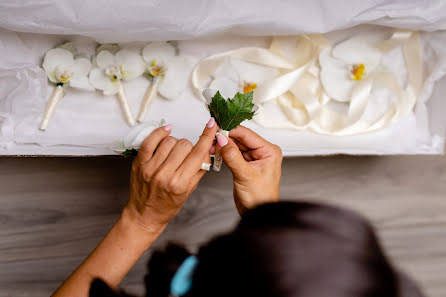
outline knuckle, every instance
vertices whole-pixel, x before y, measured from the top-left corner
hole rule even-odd
[[[171,193],[175,195],[179,195],[183,194],[186,190],[181,181],[176,178],[171,178],[168,184],[168,188]]]
[[[166,137],[163,141],[164,142],[167,144],[175,144],[177,141],[177,139],[171,136]]]
[[[154,184],[158,185],[158,186],[163,188],[164,186],[165,188],[165,180],[164,175],[160,172],[159,172],[153,176],[152,180]]]
[[[145,168],[142,172],[142,177],[144,181],[149,182],[152,180],[153,175],[153,171],[149,168]]]
[[[226,153],[227,157],[232,158],[230,159],[237,157],[237,154],[239,154],[239,150],[236,148],[231,146],[226,149]]]
[[[191,142],[188,140],[184,138],[181,139],[177,142],[182,146],[187,149],[192,149],[193,146]]]
[[[275,151],[276,156],[281,158],[283,154],[282,151],[281,147],[277,145],[273,145],[274,153]]]

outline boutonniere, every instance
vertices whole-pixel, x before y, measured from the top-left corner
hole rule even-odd
[[[125,148],[118,153],[127,158],[130,157],[136,157],[140,147],[145,138],[153,132],[153,130],[166,125],[166,121],[162,118],[159,122],[155,121],[150,122],[139,125],[133,128],[125,138],[123,142],[123,148]]]
[[[140,54],[131,50],[125,49],[120,49],[118,45],[112,44],[105,44],[98,47],[94,61],[94,67],[91,71],[89,77],[89,81],[95,88],[103,91],[104,95],[117,95],[121,108],[129,125],[133,126],[135,122],[134,118],[129,106],[122,81],[127,81],[135,79],[143,74],[146,66]]]
[[[319,57],[319,63],[321,68],[320,77],[321,82],[328,96],[337,101],[342,102],[350,102],[353,90],[365,82],[369,82],[373,80],[373,75],[378,72],[383,70],[381,63],[382,53],[377,47],[358,38],[353,38],[336,45],[333,49],[327,48],[322,50]]]
[[[144,74],[151,82],[150,86],[147,89],[142,100],[140,110],[137,119],[138,122],[143,122],[155,97],[159,94],[166,99],[173,100],[178,98],[183,92],[186,87],[188,74],[189,71],[186,59],[179,55],[179,50],[175,42],[152,42],[143,48],[142,55],[147,66]]]
[[[232,98],[226,98],[222,97],[219,91],[209,89],[205,89],[202,93],[206,101],[206,106],[210,113],[211,117],[214,118],[220,129],[217,133],[219,133],[229,137],[229,132],[240,125],[243,121],[252,119],[259,107],[253,103],[253,91],[249,91],[244,93],[238,93]],[[217,150],[214,158],[213,171],[220,171],[223,160],[218,149]]]
[[[45,71],[49,81],[56,87],[48,101],[44,115],[39,128],[44,131],[47,128],[49,121],[55,110],[58,103],[65,93],[67,88],[71,87],[79,89],[91,91],[95,89],[88,83],[88,77],[91,67],[90,59],[84,55],[79,55],[74,47],[72,43],[66,43],[48,51],[45,55],[42,66]]]

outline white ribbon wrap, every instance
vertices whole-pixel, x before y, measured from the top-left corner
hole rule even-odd
[[[406,88],[402,87],[393,73],[386,70],[373,73],[355,85],[349,103],[347,112],[341,113],[328,108],[328,104],[332,100],[326,93],[319,79],[320,67],[318,63],[318,58],[321,51],[330,46],[329,42],[321,35],[307,35],[292,37],[274,37],[269,49],[253,47],[234,50],[210,56],[203,60],[197,65],[192,74],[192,84],[198,96],[203,100],[202,91],[216,70],[228,57],[239,59],[246,62],[277,68],[281,74],[274,79],[262,83],[254,92],[254,102],[260,107],[254,119],[258,124],[268,128],[307,130],[317,133],[332,135],[350,135],[364,133],[383,128],[412,112],[423,82],[423,67],[419,32],[405,30],[397,30],[390,38],[375,45],[382,53],[386,53],[401,45],[408,75],[408,82]],[[378,85],[392,93],[396,100],[380,117],[372,121],[363,119],[373,85]],[[294,50],[290,56],[281,42],[286,38],[295,38],[296,43]],[[275,104],[280,108],[287,119],[270,113],[264,103]]]
[[[159,85],[161,78],[157,77],[155,77],[152,81],[151,85],[148,87],[146,91],[142,100],[140,110],[137,119],[138,122],[142,123],[145,119],[150,106],[157,94]]]
[[[130,126],[134,126],[135,122],[134,118],[130,109],[123,85],[121,81],[119,81],[119,89],[117,95],[121,108],[126,119],[126,120]]]
[[[51,96],[48,101],[44,115],[41,122],[40,129],[44,131],[47,127],[49,123],[49,121],[54,113],[57,105],[60,100],[64,95],[64,87],[59,85],[54,89]]]

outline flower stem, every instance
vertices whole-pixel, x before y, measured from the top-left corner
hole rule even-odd
[[[119,90],[117,94],[118,99],[122,110],[127,121],[130,126],[133,126],[135,123],[135,121],[131,112],[128,102],[123,85],[121,81],[119,81]]]
[[[62,85],[58,85],[53,91],[51,96],[47,104],[45,112],[42,121],[41,120],[40,130],[46,130],[47,127],[50,119],[52,116],[58,103],[60,100],[64,95],[64,90]]]
[[[156,96],[158,89],[160,79],[158,77],[154,77],[152,83],[145,93],[141,103],[141,105],[139,113],[137,119],[138,122],[143,122],[145,118],[151,104]]]

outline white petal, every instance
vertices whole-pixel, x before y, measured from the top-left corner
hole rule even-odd
[[[120,50],[120,48],[118,44],[105,43],[107,44],[102,44],[98,46],[96,50],[96,54],[100,53],[102,51],[107,51],[114,55]]]
[[[330,49],[325,49],[320,52],[319,61],[321,68],[320,76],[321,82],[327,94],[333,99],[342,102],[346,102],[350,100],[352,90],[356,82],[352,80],[349,73],[348,66],[342,61],[335,59],[330,56]]]
[[[111,82],[111,86],[110,88],[103,91],[104,95],[113,95],[117,94],[120,88],[120,82],[118,81],[114,82]]]
[[[67,42],[63,44],[57,47],[63,49],[70,51],[73,55],[73,56],[77,54],[77,51],[73,43],[71,42]]]
[[[153,42],[144,47],[143,52],[143,57],[146,63],[152,63],[154,59],[155,60],[159,63],[169,63],[170,59],[175,56],[175,49],[171,44],[164,42]]]
[[[159,93],[167,99],[173,100],[179,98],[186,88],[189,82],[189,77],[191,70],[192,66],[190,62],[185,58],[181,56],[174,56],[170,61],[165,75],[162,79],[162,81],[159,87]]]
[[[74,77],[70,79],[69,83],[71,87],[78,89],[90,91],[94,91],[95,89],[89,82],[89,80],[87,76],[81,76],[77,77]]]
[[[353,38],[339,44],[335,46],[332,52],[332,56],[343,61],[348,65],[355,64],[364,64],[366,69],[366,73],[370,73],[374,71],[379,64],[382,56],[381,52],[375,47],[374,47],[364,40],[360,38]]]
[[[141,56],[137,53],[131,50],[123,49],[118,52],[115,56],[116,61],[117,65],[121,66],[122,68],[123,80],[130,80],[138,77],[142,75],[146,69],[146,65],[144,61]]]
[[[50,82],[57,83],[58,83],[58,79],[57,81],[55,71],[51,71],[53,72],[46,72],[48,78]]]
[[[234,97],[234,96],[238,91],[239,93],[239,84],[231,80],[224,77],[220,77],[213,80],[209,86],[209,90],[210,89],[218,90],[220,93],[225,99]]]
[[[260,84],[263,82],[269,81],[277,77],[278,73],[279,73],[277,68],[274,68],[255,64],[249,63],[235,58],[231,59],[231,63],[238,74],[241,82],[244,83],[255,83]]]
[[[74,61],[73,54],[69,51],[65,49],[57,48],[56,48],[47,52],[44,58],[44,60],[42,66],[47,73],[55,72],[54,71],[57,66],[64,68],[71,65],[75,62]]]
[[[154,125],[150,124],[149,125],[145,125],[137,127],[139,129],[132,130],[129,134],[124,141],[124,144],[127,149],[138,149],[141,147],[142,143],[154,130],[158,128],[159,127]]]
[[[208,89],[204,89],[202,92],[203,97],[204,97],[207,104],[211,104],[209,103],[211,102],[213,97],[217,92],[218,90],[207,88]]]
[[[220,64],[212,75],[213,79],[223,78],[234,81],[238,84],[240,84],[240,76],[233,64],[231,62],[231,58],[228,57]]]
[[[90,71],[89,80],[90,84],[97,89],[104,91],[104,94],[108,95],[112,95],[117,93],[119,88],[119,84],[113,83],[110,79],[110,78],[106,76],[103,69],[95,68],[94,68]]]
[[[86,77],[90,71],[91,67],[91,63],[89,59],[83,58],[77,58],[76,60],[75,58],[73,65],[69,68],[73,73],[73,78],[76,77],[84,76]]]
[[[111,53],[109,51],[103,50],[98,53],[96,57],[96,63],[98,67],[103,69],[107,67],[108,66],[113,65],[116,63],[115,60],[115,56]]]

